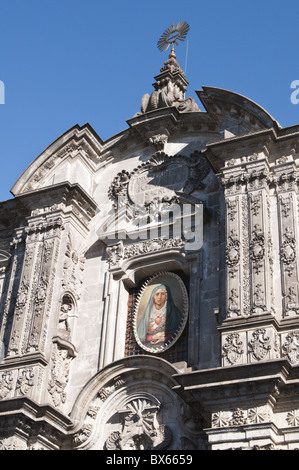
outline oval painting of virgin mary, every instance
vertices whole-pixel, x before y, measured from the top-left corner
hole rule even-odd
[[[138,297],[134,318],[134,332],[137,343],[145,350],[154,353],[161,352],[171,347],[177,340],[183,331],[186,324],[188,313],[188,298],[186,288],[180,277],[173,273],[169,272],[156,274],[146,283],[142,287]]]

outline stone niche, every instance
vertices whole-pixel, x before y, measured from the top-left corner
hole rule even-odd
[[[81,392],[73,410],[72,419],[80,419],[72,439],[72,447],[76,449],[88,450],[137,450],[190,449],[204,448],[199,432],[198,419],[172,389],[177,384],[171,376],[178,370],[162,359],[149,356],[134,356],[117,362],[98,373]]]

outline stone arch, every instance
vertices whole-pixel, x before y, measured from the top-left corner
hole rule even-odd
[[[193,418],[187,419],[187,406],[173,389],[178,385],[174,377],[178,370],[162,358],[143,355],[126,358],[115,362],[97,373],[86,385],[78,396],[70,416],[76,424],[72,438],[72,448],[85,450],[116,450],[129,449],[133,450],[150,449],[180,449],[181,438],[186,438],[193,442],[197,443],[199,439],[199,433]]]

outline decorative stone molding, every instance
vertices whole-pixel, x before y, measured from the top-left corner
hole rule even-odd
[[[110,265],[114,266],[118,265],[121,261],[137,256],[162,250],[174,248],[184,248],[184,242],[181,238],[177,238],[171,239],[167,239],[157,238],[143,241],[129,245],[125,245],[121,242],[115,245],[110,246],[106,248],[107,253],[108,261]]]
[[[220,411],[212,414],[211,421],[212,428],[221,428],[230,427],[243,426],[251,424],[256,424],[268,422],[270,418],[270,414],[266,406],[256,407],[247,409],[243,409],[239,408],[235,410],[231,411]]]

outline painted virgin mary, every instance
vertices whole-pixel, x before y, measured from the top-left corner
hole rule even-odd
[[[154,345],[161,343],[169,343],[174,337],[176,332],[179,328],[182,319],[182,315],[176,306],[173,300],[170,288],[165,284],[160,284],[153,289],[149,300],[142,317],[137,327],[137,333],[140,341],[145,344]]]

